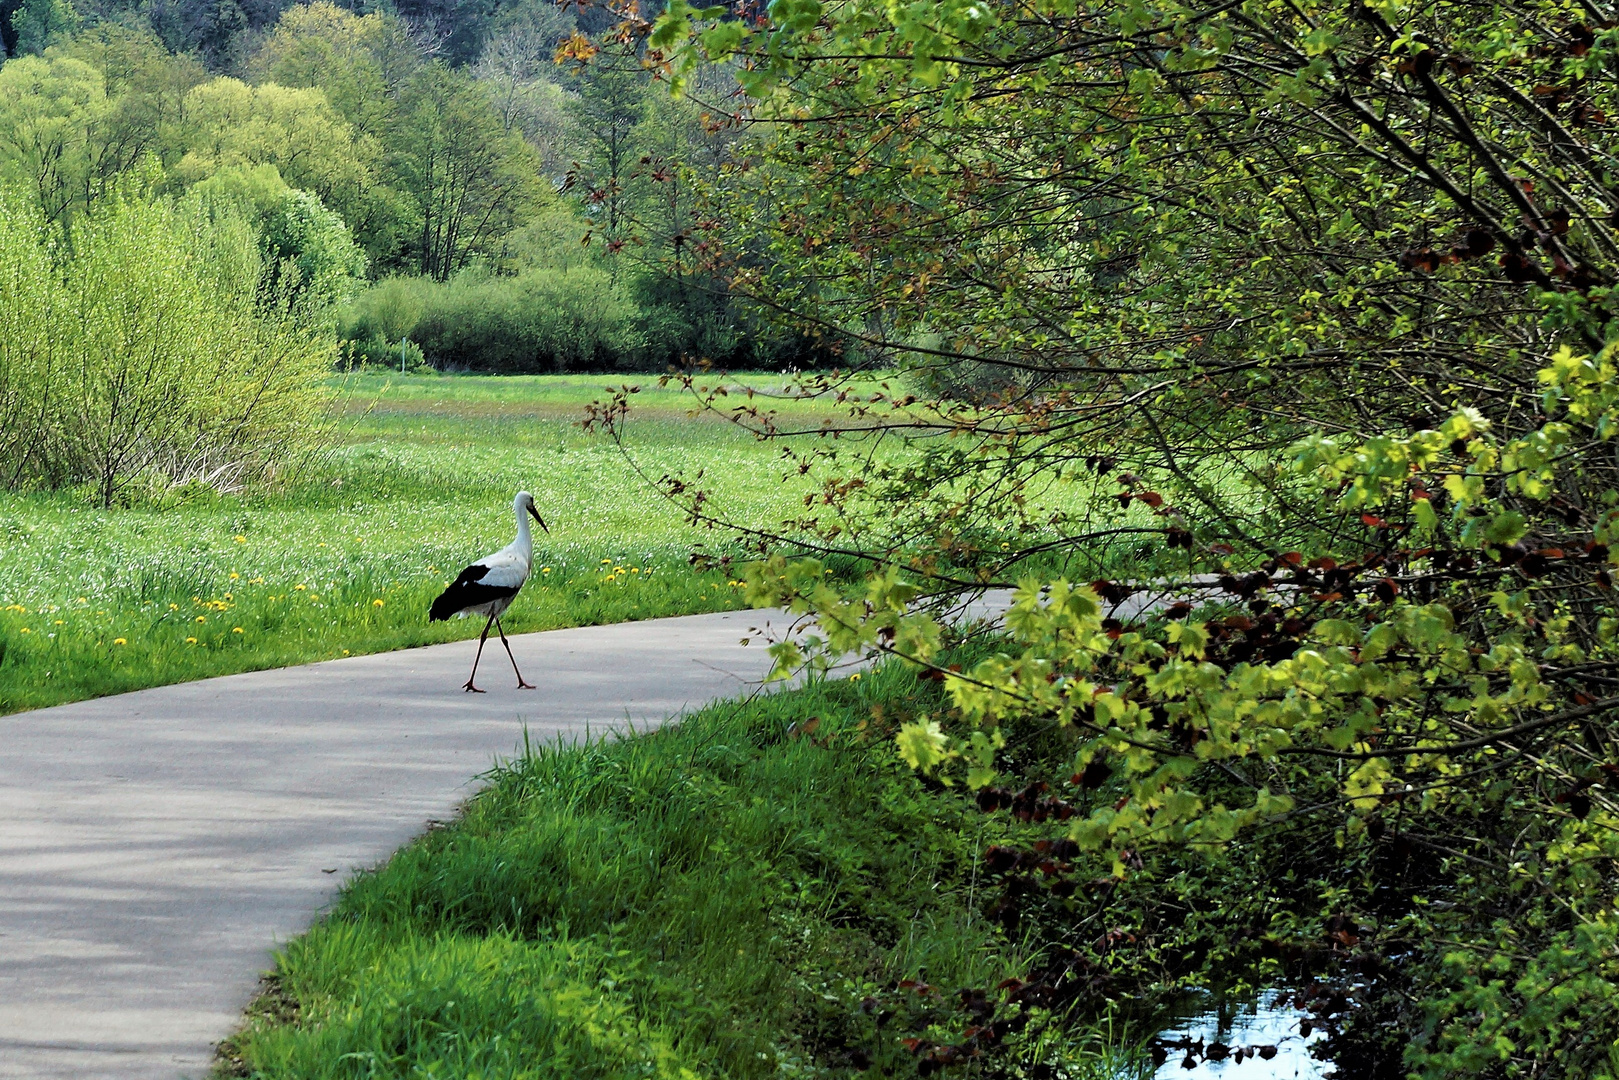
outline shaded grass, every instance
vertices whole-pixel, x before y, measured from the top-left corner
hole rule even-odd
[[[865,676],[712,707],[646,736],[531,752],[497,769],[457,823],[419,838],[381,868],[349,881],[330,916],[282,950],[273,999],[224,1050],[236,1074],[268,1078],[384,1077],[884,1076],[915,1070],[904,1037],[960,1039],[971,1021],[955,991],[994,984],[1028,967],[1027,949],[983,914],[978,852],[1021,826],[981,815],[961,795],[931,789],[898,763],[883,717],[928,705],[931,692],[900,668],[886,668]],[[1025,1064],[1061,1065],[1070,1077],[1136,1075],[1141,1063],[1095,1029],[1061,1033],[1036,1023],[1012,1053]]]

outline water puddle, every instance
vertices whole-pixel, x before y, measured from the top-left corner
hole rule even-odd
[[[1155,1080],[1327,1080],[1335,1074],[1332,1064],[1310,1056],[1310,1046],[1324,1036],[1319,1030],[1302,1036],[1301,1024],[1307,1017],[1290,1003],[1288,992],[1273,989],[1261,992],[1255,1000],[1239,1002],[1211,998],[1207,1010],[1193,1013],[1162,1031],[1155,1041],[1155,1056],[1165,1055],[1153,1075]]]

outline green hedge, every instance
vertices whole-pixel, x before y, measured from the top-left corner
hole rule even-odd
[[[566,269],[538,268],[505,277],[474,269],[441,284],[424,278],[388,278],[364,290],[350,305],[340,328],[351,360],[397,365],[401,337],[418,345],[426,362],[441,369],[502,373],[540,373],[603,369],[660,370],[699,357],[730,368],[816,367],[835,361],[835,355],[810,340],[753,319],[722,290],[692,279],[679,281],[659,276],[614,279],[607,271],[590,265]]]

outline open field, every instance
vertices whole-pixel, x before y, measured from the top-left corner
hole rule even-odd
[[[695,572],[688,559],[696,543],[723,555],[726,538],[685,524],[677,508],[661,500],[608,439],[580,429],[584,407],[616,381],[610,377],[369,377],[350,380],[342,444],[279,491],[225,496],[206,490],[170,494],[162,504],[101,511],[78,492],[0,496],[0,713],[189,679],[473,636],[481,629],[471,619],[428,625],[425,606],[461,566],[511,539],[511,495],[521,487],[533,490],[552,533],[536,535],[536,576],[504,621],[509,630],[531,630],[730,608],[739,602],[725,568]],[[646,380],[626,440],[639,460],[663,471],[700,470],[725,507],[744,521],[775,522],[791,514],[801,495],[772,462],[776,452],[722,421],[691,417],[681,397]]]
[[[351,880],[330,916],[284,949],[273,982],[225,1053],[230,1074],[263,1078],[510,1077],[835,1077],[908,1075],[917,1065],[905,1039],[955,1043],[993,1007],[1010,1018],[996,984],[1027,972],[1037,957],[983,910],[993,893],[978,856],[990,843],[1026,841],[1034,827],[982,813],[962,794],[929,786],[900,764],[891,744],[895,717],[937,704],[938,689],[893,664],[861,677],[710,707],[652,734],[580,747],[540,748],[500,768],[461,819],[405,848],[379,870]],[[1118,1023],[1047,1024],[1038,1010],[1005,1034],[1023,1075],[1095,1080],[1149,1076],[1152,1068]]]

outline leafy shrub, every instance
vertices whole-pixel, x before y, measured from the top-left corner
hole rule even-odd
[[[468,271],[441,285],[426,278],[387,277],[354,297],[339,323],[349,356],[364,363],[398,364],[398,341],[409,337],[435,367],[491,372],[518,373],[611,369],[663,370],[666,366],[703,358],[726,367],[819,367],[835,361],[836,355],[821,342],[765,323],[741,309],[720,284],[654,275],[619,284],[598,266],[583,265],[531,268],[511,276],[496,276],[483,269]]]
[[[328,304],[347,299],[356,279],[365,273],[367,262],[365,254],[354,242],[346,225],[337,213],[323,205],[318,197],[306,191],[288,190],[264,220],[262,242],[266,256],[273,261],[290,263],[298,272],[297,288],[305,290],[318,302]]]
[[[332,343],[304,302],[265,286],[255,232],[243,214],[229,206],[150,199],[125,190],[78,218],[62,243],[56,243],[38,211],[16,198],[0,195],[0,447],[8,467],[0,481],[12,486],[93,483],[96,499],[106,506],[142,475],[175,484],[200,479],[220,487],[271,470],[307,444],[323,405],[319,381],[332,362]]]
[[[385,342],[396,342],[412,334],[428,305],[429,298],[442,287],[426,278],[408,277],[389,277],[376,282],[353,297],[340,320],[340,334],[348,342],[359,342],[378,338]]]
[[[345,322],[345,336],[353,339],[410,337],[436,367],[497,372],[542,372],[615,367],[636,357],[640,343],[634,327],[634,307],[606,273],[586,266],[567,271],[531,270],[512,277],[495,277],[483,271],[466,272],[441,285],[422,280],[394,279],[379,284],[357,300]]]
[[[408,339],[390,341],[379,334],[365,339],[345,341],[342,352],[345,369],[351,370],[375,367],[408,371],[421,369],[427,366],[421,347]]]
[[[634,286],[644,347],[643,366],[656,370],[704,358],[723,367],[742,369],[817,368],[838,362],[834,350],[794,329],[769,323],[741,305],[723,281],[700,275],[675,276],[654,273],[640,278]]]

